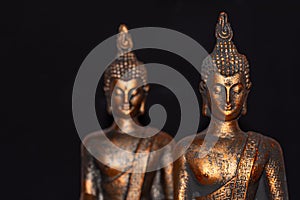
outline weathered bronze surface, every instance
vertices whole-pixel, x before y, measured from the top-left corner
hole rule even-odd
[[[145,152],[149,153],[161,148],[169,143],[172,139],[169,135],[161,131],[154,136],[147,138],[137,138],[125,133],[137,131],[134,123],[139,124],[138,116],[144,113],[144,107],[149,86],[146,85],[147,77],[146,68],[136,59],[135,54],[129,51],[132,49],[132,40],[125,25],[121,25],[119,35],[117,41],[117,45],[119,52],[119,56],[109,67],[105,73],[105,84],[104,89],[108,104],[107,109],[110,114],[113,110],[115,120],[112,126],[104,131],[92,133],[85,138],[82,148],[82,185],[81,200],[98,200],[102,199],[107,200],[169,199],[173,199],[172,164],[159,170],[155,171],[140,173],[132,173],[133,166],[137,164],[135,157],[127,157],[106,147],[108,146],[103,138],[107,137],[112,143],[125,151],[136,152]],[[143,168],[146,169],[150,165],[160,165],[171,158],[171,147],[168,151],[164,151],[164,154],[160,154],[153,156],[146,156]],[[99,155],[100,151],[105,151],[105,158],[102,158],[114,166],[120,167],[124,166],[124,170],[120,171],[101,162],[97,158],[92,156]],[[139,82],[145,85],[142,87],[138,87]],[[144,134],[148,134],[146,130]]]
[[[238,53],[236,48],[232,41],[233,33],[229,23],[228,22],[226,13],[221,13],[216,26],[216,34],[217,42],[211,57],[205,60],[202,69],[202,80],[200,84],[200,90],[203,100],[203,114],[212,118],[207,129],[197,135],[187,152],[174,163],[174,187],[175,199],[224,200],[237,199],[241,200],[243,199],[254,200],[259,191],[262,196],[257,199],[288,199],[288,195],[284,164],[282,151],[280,145],[273,139],[252,131],[248,132],[243,132],[239,127],[238,122],[238,118],[242,115],[246,114],[247,108],[247,97],[251,87],[251,83],[249,75],[249,65],[245,56]],[[204,139],[207,134],[211,137],[219,138],[214,145],[205,156],[200,150],[201,145],[204,144]],[[178,144],[178,148],[184,147],[186,138]]]

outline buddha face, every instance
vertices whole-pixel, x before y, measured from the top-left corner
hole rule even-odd
[[[246,100],[248,93],[243,75],[239,73],[234,74],[233,76],[227,77],[223,76],[218,73],[214,73],[209,77],[208,83],[209,91],[207,92],[208,104],[212,115],[219,120],[228,121],[236,119],[239,117],[245,105]]]
[[[137,78],[133,78],[133,79],[126,81],[119,79],[115,79],[113,80],[110,88],[110,92],[109,96],[108,101],[111,101],[111,108],[114,109],[113,111],[117,118],[118,117],[123,118],[136,117],[139,113],[143,112],[143,107],[145,102],[146,92],[144,88],[138,86],[141,85],[141,80]]]

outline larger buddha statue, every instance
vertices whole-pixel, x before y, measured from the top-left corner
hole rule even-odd
[[[242,131],[239,127],[238,120],[240,116],[246,114],[247,108],[247,97],[251,87],[251,83],[249,73],[249,65],[246,57],[238,52],[232,40],[233,34],[230,24],[228,23],[226,13],[222,12],[219,17],[216,27],[216,44],[214,49],[210,56],[204,60],[201,72],[200,92],[203,100],[203,106],[202,111],[204,115],[211,117],[210,123],[207,129],[197,134],[192,143],[188,148],[184,155],[179,158],[174,164],[174,187],[175,199],[180,200],[186,199],[207,200],[232,200],[230,199],[246,200],[263,199],[284,200],[288,199],[288,195],[283,156],[281,148],[278,142],[273,139],[252,131],[246,132]],[[186,138],[178,144],[179,149],[184,146]],[[207,138],[214,142],[211,144],[206,143]],[[200,148],[204,145],[210,148]],[[258,197],[258,190],[261,197]]]
[[[118,55],[117,59],[107,68],[104,77],[104,89],[107,100],[107,109],[109,113],[113,113],[114,119],[112,126],[105,130],[89,134],[83,141],[82,152],[82,185],[81,200],[132,200],[173,199],[172,163],[171,162],[171,148],[167,148],[161,153],[154,155],[150,153],[160,149],[171,142],[172,138],[168,134],[161,131],[154,135],[147,137],[147,131],[149,128],[142,129],[138,117],[144,113],[144,109],[146,98],[149,88],[147,84],[147,72],[145,66],[139,61],[131,50],[133,46],[132,39],[125,25],[121,25],[117,39]],[[137,163],[139,159],[138,154],[144,152],[141,162]],[[135,171],[137,164],[143,171]],[[136,137],[133,135],[142,135],[145,137]],[[128,156],[128,152],[133,152],[132,156]],[[148,170],[150,165],[152,169],[158,168],[155,170]]]

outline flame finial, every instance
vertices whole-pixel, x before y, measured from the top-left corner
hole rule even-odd
[[[105,85],[104,89],[105,91],[109,91],[110,89],[111,79],[115,79],[130,80],[134,78],[140,78],[145,86],[147,82],[147,71],[143,63],[138,60],[133,52],[131,52],[133,47],[132,37],[129,33],[128,28],[123,24],[122,23],[119,27],[119,33],[117,37],[117,44],[118,52],[117,57],[114,61],[106,70],[104,77],[104,81]]]
[[[216,30],[215,35],[217,40],[215,47],[213,51],[208,58],[204,60],[201,71],[202,79],[206,82],[210,73],[213,72],[217,72],[226,77],[232,76],[237,73],[242,73],[245,75],[247,88],[250,88],[251,84],[249,76],[249,72],[250,70],[248,61],[245,55],[238,53],[237,49],[232,40],[233,32],[229,22],[228,21],[228,17],[225,12],[221,12],[219,16],[218,21],[216,25]]]
[[[131,36],[128,31],[128,29],[125,24],[121,24],[119,28],[119,33],[117,37],[117,42],[118,54],[121,55],[123,54],[131,51],[133,47],[133,44]]]
[[[217,25],[216,26],[216,38],[219,39],[231,41],[231,40],[233,36],[233,32],[231,28],[230,23],[228,21],[228,17],[226,13],[225,12],[221,12],[219,16]]]

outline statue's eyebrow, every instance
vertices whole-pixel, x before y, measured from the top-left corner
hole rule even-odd
[[[131,89],[130,90],[129,92],[131,93],[135,90],[137,90],[141,87],[136,86],[138,87],[135,87]]]
[[[124,92],[123,89],[117,86],[114,86],[116,87],[112,90],[117,90],[117,89],[123,92]]]
[[[234,86],[241,85],[243,88],[243,84],[240,82],[234,84],[230,87],[236,87]]]
[[[215,87],[216,85],[224,88],[224,85],[221,83],[217,83],[216,82]]]

